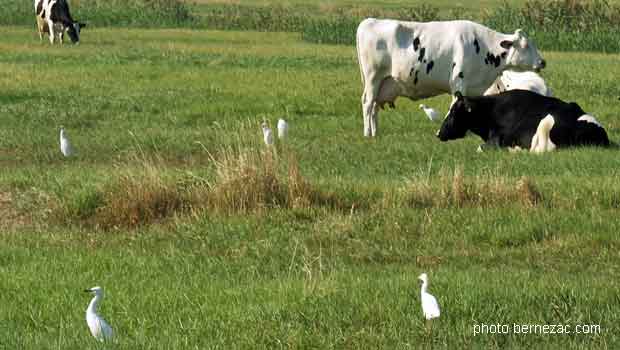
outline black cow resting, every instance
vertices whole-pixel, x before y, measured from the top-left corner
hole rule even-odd
[[[498,95],[475,97],[463,97],[460,93],[456,94],[457,100],[452,106],[437,135],[441,141],[445,141],[464,138],[468,130],[479,136],[486,142],[483,146],[504,147],[517,147],[535,152],[550,151],[558,147],[585,145],[609,146],[610,144],[606,131],[592,116],[585,113],[577,103],[567,103],[555,98],[540,95],[531,91],[519,90],[511,90]]]

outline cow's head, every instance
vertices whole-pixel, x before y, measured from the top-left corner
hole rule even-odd
[[[470,126],[470,122],[475,119],[471,116],[473,108],[472,102],[468,100],[468,98],[463,96],[459,91],[455,93],[456,100],[451,107],[446,118],[445,118],[437,135],[441,141],[445,141],[457,139],[465,137],[466,134]]]
[[[86,23],[74,22],[72,24],[67,27],[67,32],[72,42],[75,44],[79,43],[80,37],[80,33],[82,28],[86,27]]]
[[[521,29],[517,29],[514,34],[512,39],[500,41],[500,46],[508,51],[506,62],[507,67],[512,70],[523,71],[539,71],[545,67],[546,63],[539,53],[533,40],[529,39],[525,33]]]

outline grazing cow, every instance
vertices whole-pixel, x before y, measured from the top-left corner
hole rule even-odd
[[[551,97],[553,94],[551,90],[547,85],[542,77],[537,73],[528,71],[524,72],[518,72],[509,70],[505,70],[483,95],[492,95],[511,90],[527,90],[535,92],[542,95]]]
[[[556,98],[544,96],[530,91],[522,90],[512,90],[497,95],[474,97],[463,97],[460,93],[456,93],[456,101],[451,108],[439,131],[438,136],[441,141],[445,141],[464,138],[468,130],[479,136],[485,141],[484,147],[516,147],[537,152],[549,151],[559,147],[586,145],[609,146],[610,142],[604,128],[592,116],[585,113],[578,104],[564,102]]]
[[[64,31],[68,33],[71,40],[74,44],[79,43],[81,29],[85,27],[86,23],[81,23],[73,20],[68,5],[67,0],[35,0],[34,4],[37,23],[37,27],[40,39],[43,40],[43,33],[48,32],[50,41],[53,45],[56,35],[58,35],[60,45],[64,40]]]
[[[545,67],[545,62],[541,57],[535,45],[522,30],[516,30],[514,34],[503,34],[476,23],[468,21],[453,21],[421,23],[390,20],[366,19],[358,26],[356,40],[358,58],[364,89],[362,97],[365,136],[376,136],[377,128],[378,107],[383,108],[386,103],[393,108],[396,97],[401,96],[416,100],[447,93],[454,95],[457,91],[465,95],[481,96],[504,70],[539,70]]]

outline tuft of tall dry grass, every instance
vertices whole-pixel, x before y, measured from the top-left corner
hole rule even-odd
[[[92,225],[108,230],[123,227],[131,228],[160,221],[177,213],[183,212],[189,208],[189,203],[187,195],[182,189],[177,187],[173,179],[169,177],[162,161],[155,158],[149,160],[143,159],[139,161],[139,166],[118,167],[120,175],[116,181],[104,187],[101,194],[103,204],[95,210],[94,215],[87,219]]]
[[[206,196],[206,210],[219,213],[232,214],[252,212],[256,211],[260,212],[270,208],[301,209],[323,206],[338,207],[339,201],[335,195],[322,191],[302,175],[298,160],[294,153],[284,147],[281,155],[276,147],[262,148],[249,148],[243,149],[231,147],[224,151],[220,151],[218,159],[212,158],[215,166],[215,179],[208,184],[208,192]]]
[[[278,173],[276,156],[271,149],[265,150],[250,149],[237,152],[230,150],[226,152],[220,152],[219,159],[212,158],[215,168],[215,180],[208,184],[207,209],[218,212],[231,213],[246,212],[265,209],[271,207],[281,207],[285,204],[286,191]]]
[[[386,202],[392,205],[404,205],[415,208],[422,208],[437,207],[441,208],[454,207],[499,207],[509,205],[519,205],[530,208],[540,205],[543,201],[543,196],[531,179],[523,177],[515,182],[502,176],[490,175],[474,178],[469,178],[465,176],[462,168],[456,168],[452,175],[447,175],[445,171],[436,179],[410,179],[391,196],[395,197]]]

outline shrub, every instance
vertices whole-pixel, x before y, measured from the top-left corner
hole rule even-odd
[[[539,47],[546,50],[575,51],[620,52],[620,33],[616,30],[620,24],[620,6],[611,4],[606,1],[596,0],[587,2],[571,0],[528,0],[521,8],[505,3],[486,13],[483,17],[483,22],[490,27],[503,32],[512,32],[518,28],[523,28],[535,39]]]

